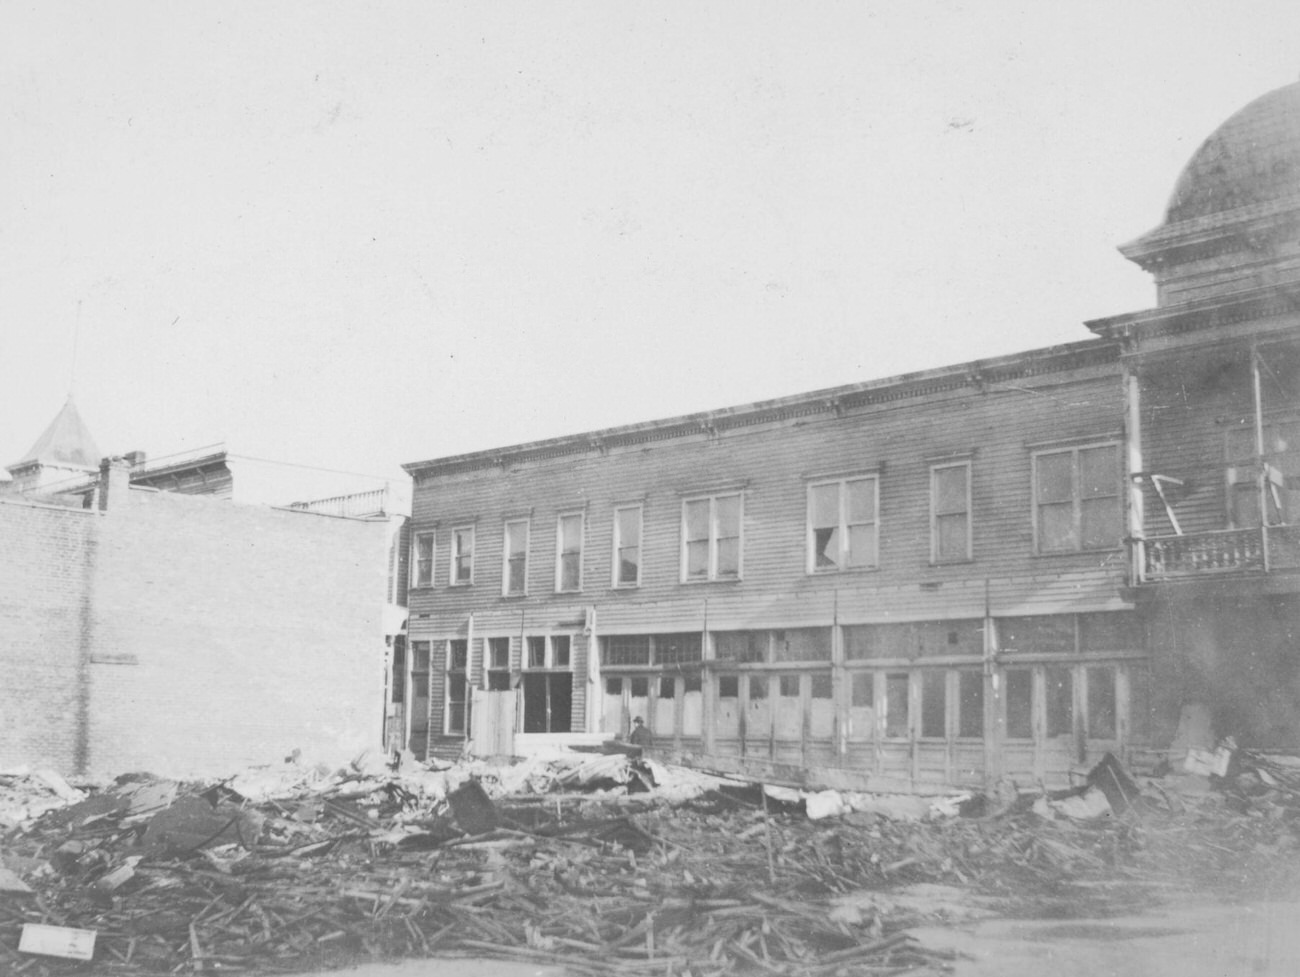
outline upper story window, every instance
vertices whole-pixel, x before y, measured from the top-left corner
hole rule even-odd
[[[965,561],[972,558],[971,533],[970,461],[931,466],[931,561],[937,563]]]
[[[642,518],[642,505],[618,506],[614,511],[613,566],[613,587],[634,587],[640,585]]]
[[[1119,446],[1112,443],[1037,452],[1034,456],[1034,507],[1036,548],[1038,553],[1054,553],[1113,548],[1119,546],[1122,536],[1121,480]]]
[[[473,583],[473,564],[475,537],[475,530],[473,526],[453,528],[451,544],[450,585],[467,585]]]
[[[817,482],[808,486],[808,572],[827,572],[875,567],[878,563],[878,478],[873,475]]]
[[[432,532],[424,532],[415,534],[412,585],[416,587],[428,587],[433,586],[436,534]]]
[[[526,594],[527,559],[529,528],[529,521],[525,519],[506,521],[504,528],[503,561],[503,594],[508,596]]]
[[[581,589],[582,583],[583,513],[560,514],[557,524],[557,546],[556,591],[577,591]]]
[[[736,579],[740,577],[742,548],[741,531],[742,509],[742,497],[740,493],[730,493],[683,500],[682,529],[681,579],[685,582]]]

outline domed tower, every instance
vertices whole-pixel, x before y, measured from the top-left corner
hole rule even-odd
[[[1294,643],[1300,628],[1300,82],[1269,92],[1230,117],[1200,146],[1178,178],[1161,225],[1119,249],[1156,279],[1157,307],[1088,323],[1090,329],[1121,344],[1125,381],[1130,597],[1147,616],[1152,669],[1172,705],[1208,709],[1218,733],[1255,747],[1300,748],[1300,668],[1296,668]]]
[[[1119,250],[1154,276],[1158,290],[1158,305],[1165,306],[1282,282],[1300,282],[1300,81],[1261,96],[1228,119],[1197,150],[1178,179],[1161,225]]]

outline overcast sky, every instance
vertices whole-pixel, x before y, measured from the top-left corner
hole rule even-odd
[[[71,391],[104,453],[142,449],[155,456],[222,441],[241,454],[386,475],[405,462],[758,400],[1090,337],[1082,321],[1152,305],[1150,280],[1114,250],[1157,224],[1181,167],[1213,128],[1253,98],[1300,77],[1300,1],[1003,2],[707,3],[162,2],[0,3],[0,464],[19,460]]]

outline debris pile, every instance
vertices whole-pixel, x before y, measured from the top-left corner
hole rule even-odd
[[[1199,845],[1241,854],[1245,846],[1294,855],[1300,769],[1238,752],[1231,778],[1205,798],[1177,796],[1153,783],[1141,789],[1111,757],[1079,791],[991,799],[969,795],[922,801],[825,792],[803,793],[730,782],[626,756],[571,755],[503,765],[324,770],[292,764],[247,771],[220,783],[181,784],[133,774],[85,796],[69,786],[65,797],[30,773],[8,777],[0,830],[0,970],[40,975],[83,972],[88,959],[104,974],[299,972],[398,957],[467,956],[518,960],[562,967],[578,975],[766,973],[818,977],[864,973],[941,974],[949,959],[908,936],[913,925],[948,921],[951,910],[917,897],[921,889],[955,891],[1007,915],[1050,911],[1053,898],[1081,913],[1117,905],[1111,882],[1134,882],[1153,867],[1181,865]]]

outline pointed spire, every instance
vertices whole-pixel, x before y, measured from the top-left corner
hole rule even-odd
[[[99,450],[79,414],[70,395],[62,408],[53,420],[22,459],[8,467],[12,469],[36,463],[61,467],[84,468],[97,471],[100,459]]]

